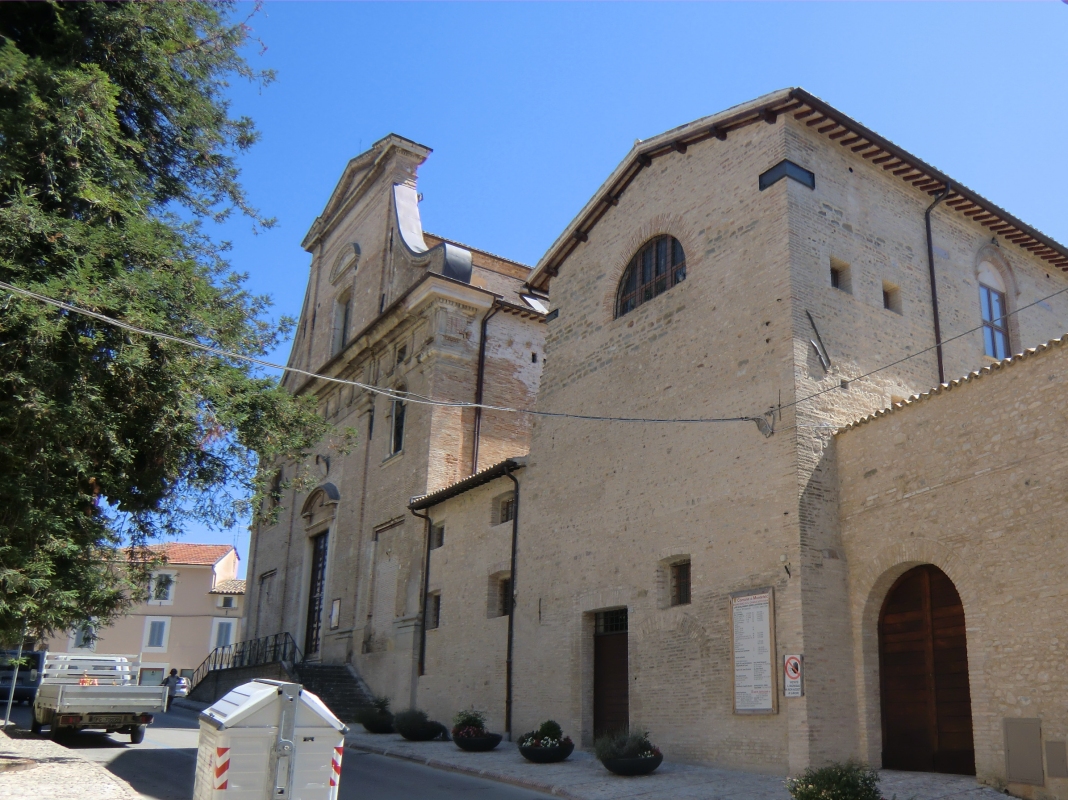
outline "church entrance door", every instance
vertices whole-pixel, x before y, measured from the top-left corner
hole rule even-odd
[[[880,615],[879,628],[883,754],[883,768],[917,771],[928,771],[975,775],[975,769],[964,609],[959,595],[948,575],[932,565],[922,565],[903,574],[889,591]]]

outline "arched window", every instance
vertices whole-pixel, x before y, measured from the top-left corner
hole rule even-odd
[[[684,251],[678,240],[669,235],[660,235],[645,243],[632,258],[623,275],[617,292],[616,317],[620,317],[684,280],[686,276],[686,264]]]
[[[985,261],[980,264],[978,272],[981,313],[983,328],[984,351],[986,355],[1000,360],[1006,358],[1010,354],[1007,313],[1005,281],[999,272],[990,262]]]

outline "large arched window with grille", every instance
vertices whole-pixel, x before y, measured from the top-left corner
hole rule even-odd
[[[678,240],[669,235],[660,235],[646,242],[633,257],[623,275],[617,292],[616,307],[616,318],[620,317],[684,280],[686,276],[686,263],[684,251]]]

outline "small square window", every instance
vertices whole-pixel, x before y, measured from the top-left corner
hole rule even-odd
[[[440,622],[441,598],[440,592],[436,592],[428,595],[427,599],[426,618],[426,629],[430,630],[439,628]]]
[[[431,527],[429,549],[437,549],[443,546],[444,542],[445,528],[445,524],[439,524]]]
[[[830,270],[831,286],[841,291],[852,294],[851,277],[851,272],[849,264],[831,257],[830,264]]]
[[[902,313],[900,289],[892,284],[884,282],[882,291],[883,297],[883,308],[899,314]]]
[[[150,595],[150,599],[156,601],[168,601],[172,600],[172,593],[174,581],[173,575],[168,573],[157,573],[152,580],[152,587]]]
[[[221,608],[234,608],[234,596],[223,596],[221,600]]]
[[[691,565],[689,561],[676,564],[670,566],[671,586],[671,606],[688,604],[691,602],[690,587]]]
[[[515,504],[514,496],[501,501],[500,516],[500,522],[503,523],[511,521],[514,519]]]

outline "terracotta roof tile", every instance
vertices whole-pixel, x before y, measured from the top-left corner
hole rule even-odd
[[[228,594],[243,595],[245,592],[245,580],[241,579],[228,579],[230,580],[219,581],[210,592],[210,594]]]
[[[902,409],[977,380],[996,371],[1000,371],[1020,362],[1054,349],[1054,348],[1068,344],[1068,333],[1061,337],[1053,339],[1034,348],[1030,348],[1019,354],[990,364],[959,379],[934,387],[930,391],[914,395],[885,409],[867,415],[836,429],[832,434],[837,435],[891,414]]]
[[[167,543],[150,547],[153,552],[164,556],[169,564],[202,565],[212,566],[232,551],[234,547],[230,545],[200,544],[177,542]]]

